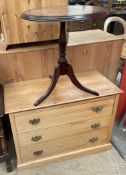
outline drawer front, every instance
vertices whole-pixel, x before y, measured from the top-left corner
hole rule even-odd
[[[109,117],[98,118],[91,120],[81,121],[77,121],[72,123],[72,122],[65,125],[61,125],[56,127],[47,128],[45,129],[37,130],[27,133],[18,135],[20,146],[20,147],[24,147],[32,145],[37,145],[37,144],[46,142],[63,138],[73,136],[78,134],[82,134],[87,132],[91,132],[98,131],[102,129],[108,128],[109,127],[111,123],[112,117],[108,116]]]
[[[40,159],[51,156],[66,153],[72,151],[78,150],[80,149],[84,149],[88,147],[92,147],[97,145],[107,143],[108,129],[106,129],[99,131],[99,132],[79,135],[73,136],[75,137],[70,137],[62,139],[59,139],[59,140],[46,143],[42,143],[38,145],[29,147],[22,147],[20,151],[21,151],[21,156],[22,162],[25,162],[37,159]]]
[[[87,103],[80,103],[70,104],[64,107],[62,105],[55,108],[41,109],[40,110],[36,112],[32,111],[34,113],[25,113],[25,115],[16,117],[15,118],[16,125],[18,134],[32,131],[36,129],[48,128],[51,127],[61,125],[68,123],[74,122],[75,121],[92,119],[98,117],[100,117],[111,116],[113,111],[114,98],[112,99],[105,100],[103,101],[99,101]]]

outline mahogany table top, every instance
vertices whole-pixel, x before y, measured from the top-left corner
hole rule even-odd
[[[21,17],[26,20],[32,21],[43,22],[52,22],[50,21],[59,22],[71,21],[78,20],[84,20],[92,18],[102,17],[107,15],[108,13],[108,12],[105,8],[96,6],[80,5],[76,5],[72,6],[67,6],[49,7],[44,7],[40,9],[34,9],[28,10],[23,13]]]

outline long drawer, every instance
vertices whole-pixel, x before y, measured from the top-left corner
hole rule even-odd
[[[109,116],[107,117],[100,117],[95,119],[83,120],[69,123],[65,125],[60,125],[56,127],[45,128],[40,130],[37,130],[23,134],[18,135],[18,136],[20,147],[24,147],[32,145],[34,145],[38,144],[42,142],[47,142],[52,140],[53,141],[57,139],[62,139],[60,138],[68,137],[76,135],[81,134],[88,132],[88,133],[91,132],[97,131],[102,129],[107,128],[109,127],[112,119],[113,118]]]
[[[91,147],[101,144],[107,143],[109,141],[107,140],[108,134],[108,129],[103,129],[103,130],[91,133],[86,134],[82,134],[71,137],[69,137],[53,141],[46,143],[42,143],[35,146],[34,145],[29,147],[23,147],[20,149],[21,153],[21,157],[23,163],[24,162],[30,161],[36,159],[41,159],[50,156],[57,155],[62,153],[66,153],[68,152]]]
[[[104,99],[98,101],[85,103],[72,103],[69,105],[65,106],[61,105],[53,108],[54,107],[40,109],[39,112],[37,109],[37,113],[35,110],[31,112],[33,113],[26,112],[24,115],[20,116],[15,115],[15,120],[18,134],[32,131],[36,129],[47,128],[73,122],[77,120],[83,120],[92,119],[98,117],[111,116],[113,111],[114,99],[115,98],[109,98],[111,99],[102,100]]]

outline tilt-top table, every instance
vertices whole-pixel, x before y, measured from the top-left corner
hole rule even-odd
[[[69,64],[68,63],[66,57],[67,40],[66,33],[66,22],[69,21],[82,20],[86,20],[92,18],[102,17],[108,14],[108,12],[105,8],[93,6],[87,6],[77,5],[75,6],[67,6],[51,7],[47,7],[40,9],[36,9],[28,10],[23,13],[21,17],[26,20],[38,22],[60,22],[60,28],[59,47],[59,57],[58,62],[54,70],[54,73],[52,77],[52,81],[49,87],[45,93],[36,101],[34,105],[36,106],[38,105],[45,99],[49,96],[55,87],[57,83],[58,79],[60,75],[68,75],[73,84],[78,88],[83,91],[85,91],[94,95],[99,96],[99,93],[81,85],[81,84],[77,79],[74,73],[72,66]]]

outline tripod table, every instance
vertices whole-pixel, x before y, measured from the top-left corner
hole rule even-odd
[[[34,105],[36,106],[38,105],[45,99],[49,96],[55,87],[57,83],[58,79],[60,75],[68,75],[68,76],[74,85],[78,88],[83,91],[85,91],[94,95],[99,96],[99,93],[88,88],[83,86],[77,79],[74,73],[72,66],[69,64],[68,63],[66,57],[67,40],[66,33],[66,22],[69,21],[81,20],[85,20],[93,18],[102,17],[108,14],[108,12],[105,8],[101,7],[94,6],[90,6],[84,5],[86,6],[80,5],[77,5],[73,6],[67,6],[51,7],[47,7],[39,9],[34,9],[28,10],[23,13],[21,17],[26,20],[38,22],[60,22],[60,28],[59,47],[59,57],[58,62],[54,70],[54,74],[53,74],[51,83],[49,87],[45,93],[36,101]]]

